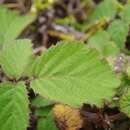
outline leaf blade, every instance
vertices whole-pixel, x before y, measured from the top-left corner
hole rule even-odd
[[[112,22],[107,31],[108,31],[109,35],[110,34],[112,38],[115,42],[117,46],[121,49],[123,49],[125,46],[125,42],[127,38],[129,27],[129,26],[122,21],[120,20],[116,20]]]
[[[118,6],[117,5],[117,1],[107,0],[102,1],[99,5],[98,4],[96,8],[90,16],[90,21],[95,21],[105,19],[111,20],[110,19],[114,18],[115,14],[116,16]]]
[[[95,104],[99,106],[103,103],[102,99],[106,98],[109,100],[111,99],[114,93],[114,89],[118,86],[119,82],[119,80],[118,80],[110,69],[106,62],[100,61],[100,57],[97,51],[89,49],[87,49],[85,45],[81,43],[71,43],[67,42],[69,43],[62,43],[59,45],[50,49],[47,53],[40,57],[40,60],[37,61],[37,64],[34,70],[34,75],[37,77],[36,80],[32,81],[31,86],[36,93],[38,93],[43,96],[56,101],[74,106],[79,106],[83,103],[86,103]],[[96,89],[95,85],[96,86],[100,86],[100,89]],[[94,93],[92,94],[90,96],[90,93]],[[98,81],[102,80],[102,82]]]
[[[4,44],[8,44],[8,42],[17,38],[20,33],[24,30],[27,25],[31,23],[34,19],[34,16],[30,16],[30,15],[23,16],[19,15],[16,11],[11,11],[3,7],[0,7],[0,19],[1,17],[0,24],[0,36],[1,34],[0,43],[1,47]]]
[[[31,45],[32,47],[30,40],[27,40],[23,39],[25,40],[18,40],[14,41],[14,43],[10,42],[12,43],[3,48],[3,51],[2,49],[1,54],[0,61],[2,68],[7,75],[8,76],[12,78],[16,78],[18,79],[22,74],[27,64],[29,59],[32,54],[32,50]]]
[[[121,97],[119,102],[120,108],[120,110],[126,114],[130,117],[130,110],[129,112],[130,108],[130,102],[129,104],[130,98],[130,90],[128,90],[128,92]]]
[[[0,105],[0,122],[1,130],[26,130],[27,127],[29,123],[29,109],[28,104],[29,104],[27,96],[27,93],[25,87],[23,83],[20,83],[15,86],[12,84],[4,83],[0,85]]]

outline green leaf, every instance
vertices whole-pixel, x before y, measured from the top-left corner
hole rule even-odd
[[[39,120],[41,121],[39,122],[38,123],[38,130],[58,130],[58,128],[57,128],[54,120],[53,111],[50,111],[46,119]]]
[[[46,119],[44,118],[40,118],[37,123],[37,130],[44,130],[45,125],[46,123]]]
[[[8,10],[6,8],[2,7],[0,7],[0,46],[4,43],[8,44],[8,41],[15,40],[13,39],[17,38],[20,33],[24,30],[27,25],[31,23],[34,19],[34,17],[32,16],[27,15],[23,16],[18,14],[17,12]]]
[[[49,107],[41,108],[36,109],[35,114],[37,117],[41,117],[38,119],[37,126],[37,130],[58,130],[56,126],[53,114],[52,107],[53,106],[47,106]]]
[[[95,48],[100,52],[102,56],[113,56],[119,53],[119,50],[115,43],[111,41],[111,37],[110,37],[109,33],[103,30],[100,30],[98,31],[93,35],[89,38],[88,43],[88,47]]]
[[[130,24],[130,4],[127,4],[124,8],[124,9],[121,13],[120,15],[122,19],[123,20],[128,23]]]
[[[104,19],[109,19],[107,20],[114,18],[117,13],[117,7],[118,9],[117,4],[118,3],[114,0],[115,1],[111,0],[105,0],[98,5],[97,6],[96,8],[90,16],[90,20],[93,21]]]
[[[103,30],[100,30],[98,31],[93,35],[89,38],[88,42],[89,46],[90,46],[94,47],[100,51],[101,51],[103,46],[109,41],[110,41],[110,36],[108,32],[107,34],[107,32]]]
[[[128,66],[126,70],[127,74],[130,80],[130,65],[128,63]]]
[[[35,111],[35,116],[44,117],[46,117],[48,114],[52,109],[52,105],[50,106],[39,108],[38,107]]]
[[[74,106],[81,106],[83,102],[84,103],[97,104],[95,105],[101,106],[103,102],[103,98],[104,99],[110,100],[115,92],[114,89],[118,86],[120,82],[119,81],[115,76],[108,65],[105,61],[101,61],[98,52],[95,50],[90,49],[86,48],[86,45],[82,43],[74,41],[75,42],[62,42],[54,47],[50,48],[47,52],[38,59],[37,62],[36,66],[34,68],[34,75],[36,78],[35,80],[31,82],[31,86],[35,92],[49,99]]]
[[[40,96],[38,96],[32,100],[32,105],[36,106],[37,107],[46,107],[51,105],[55,103],[51,101],[44,98]]]
[[[36,59],[40,58],[34,55],[32,55],[29,60],[27,65],[24,71],[23,76],[27,77],[25,76],[27,76],[31,78],[33,74],[33,67],[34,69]]]
[[[119,55],[120,50],[115,43],[116,42],[110,41],[109,40],[103,48],[102,53],[104,56],[117,56],[118,53]]]
[[[11,78],[16,78],[18,79],[21,75],[22,77],[22,74],[25,68],[28,63],[29,59],[32,54],[32,49],[31,45],[32,47],[30,40],[17,40],[12,42],[15,42],[13,43],[8,44],[6,47],[5,46],[1,52],[0,59],[0,63],[2,67],[2,68],[8,77],[9,76]]]
[[[56,126],[53,114],[53,111],[51,111],[48,115],[47,119],[46,120],[44,129],[47,130],[58,130],[58,128]]]
[[[120,107],[121,111],[128,115],[130,118],[130,90],[128,90],[128,92],[122,96],[119,103],[120,103]]]
[[[28,103],[27,93],[24,85],[22,82],[15,85],[14,85],[10,83],[4,83],[0,84],[0,129],[3,130],[26,130],[28,125],[29,125],[29,105],[28,107],[29,101]]]
[[[117,46],[121,49],[125,47],[125,42],[128,34],[129,26],[122,21],[120,20],[116,20],[112,22],[108,29],[108,31],[110,34],[112,38],[115,42]]]

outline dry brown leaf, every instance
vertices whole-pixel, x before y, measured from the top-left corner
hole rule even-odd
[[[72,108],[66,105],[58,104],[56,106],[55,104],[54,111],[54,115],[56,122],[58,126],[61,130],[78,130],[82,127],[83,121],[80,115],[80,111],[78,109]]]

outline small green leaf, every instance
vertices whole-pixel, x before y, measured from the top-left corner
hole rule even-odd
[[[17,12],[8,10],[6,8],[2,7],[0,7],[0,47],[3,43],[8,44],[8,41],[15,40],[13,39],[17,38],[20,33],[24,30],[27,25],[31,23],[34,19],[34,17],[32,16],[27,15],[25,16],[19,15]]]
[[[37,117],[41,117],[38,119],[37,126],[37,130],[58,130],[56,126],[53,114],[52,110],[52,106],[47,106],[49,107],[40,108],[36,109],[35,114]]]
[[[35,62],[37,62],[33,73],[36,78],[36,79],[31,82],[31,86],[35,92],[43,96],[43,97],[47,97],[48,99],[56,101],[78,107],[82,105],[82,103],[87,103],[94,104],[100,106],[103,104],[103,99],[111,100],[112,97],[115,92],[114,90],[120,83],[120,82],[115,76],[111,70],[107,62],[101,61],[98,52],[94,50],[86,48],[86,45],[82,43],[78,42],[74,41],[76,42],[62,42],[54,47],[51,48],[43,55]]]
[[[44,129],[47,130],[58,130],[58,128],[56,126],[53,114],[53,111],[51,111],[48,115],[48,117],[47,117]]]
[[[39,126],[38,130],[58,130],[58,128],[56,126],[53,114],[53,111],[50,111],[46,119],[44,119],[40,122],[38,124],[38,128]],[[43,122],[44,121],[46,122]],[[43,125],[43,126],[42,127],[42,125]]]
[[[35,110],[35,116],[44,117],[48,116],[48,113],[52,110],[52,106],[53,105],[49,106],[38,108]]]
[[[126,70],[127,74],[130,80],[130,66],[129,64]]]
[[[32,53],[32,49],[31,45],[32,47],[30,40],[15,40],[17,41],[13,41],[15,42],[13,43],[8,44],[6,47],[5,46],[1,52],[0,59],[0,63],[2,67],[2,68],[7,75],[8,76],[11,78],[16,78],[18,79],[22,74],[25,68],[28,63],[30,56],[31,58]]]
[[[121,13],[120,15],[122,19],[123,20],[128,23],[130,24],[130,4],[127,4],[124,8],[124,9]]]
[[[110,37],[109,33],[103,30],[101,30],[97,31],[93,36],[92,35],[88,41],[88,47],[95,48],[100,52],[102,56],[113,56],[119,53],[119,50],[115,43],[111,41],[111,37]]]
[[[44,118],[40,118],[37,123],[37,130],[44,130],[45,125],[46,123],[46,119]]]
[[[108,31],[110,34],[112,38],[115,42],[117,46],[121,49],[125,47],[125,42],[128,34],[129,26],[122,21],[120,20],[116,20],[112,22],[108,29]]]
[[[107,34],[107,32],[103,30],[101,30],[97,31],[94,35],[92,35],[88,41],[89,46],[95,47],[96,49],[101,50],[102,50],[102,48],[109,40],[110,42],[110,36],[108,32]]]
[[[117,4],[115,0],[114,1],[110,0],[105,0],[98,5],[97,6],[93,13],[90,15],[90,20],[93,21],[104,19],[109,19],[107,20],[114,18],[117,13],[117,7],[118,9]]]
[[[110,41],[105,44],[107,45],[104,45],[102,52],[103,55],[106,56],[117,56],[118,53],[119,55],[120,50],[115,43],[116,42]]]
[[[25,76],[32,77],[33,73],[33,67],[34,69],[36,59],[40,58],[34,55],[32,55],[29,60],[27,65],[24,71],[23,76]]]
[[[125,113],[130,117],[130,90],[128,90],[128,92],[122,96],[119,103],[120,103],[120,107],[121,111]]]
[[[26,130],[29,124],[29,108],[28,103],[29,105],[27,94],[25,87],[23,83],[19,83],[16,85],[14,85],[10,83],[3,83],[1,84],[0,85],[0,130]]]
[[[38,96],[32,100],[32,105],[36,106],[37,107],[46,107],[55,103],[51,101],[44,98],[40,96]]]

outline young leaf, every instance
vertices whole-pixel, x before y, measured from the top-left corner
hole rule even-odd
[[[54,116],[53,118],[52,106],[48,106],[46,107],[42,108],[44,107],[36,109],[35,114],[35,116],[40,117],[38,120],[37,125],[37,130],[58,130],[55,123]]]
[[[103,30],[98,30],[100,31],[97,31],[94,35],[89,38],[88,43],[88,47],[95,48],[100,52],[102,56],[113,56],[119,53],[119,49],[114,42],[111,41],[111,37],[110,37],[109,33]]]
[[[42,119],[38,121],[38,130],[58,130],[58,128],[56,126],[53,114],[53,111],[50,111],[49,114],[48,114],[46,119],[44,118],[40,118]]]
[[[111,19],[116,15],[117,11],[117,2],[115,1],[109,0],[105,0],[99,4],[94,11],[90,16],[90,20],[93,21],[104,19],[104,18],[109,20],[110,19]]]
[[[103,99],[105,99],[110,100],[114,93],[115,93],[114,89],[118,86],[120,82],[119,81],[115,76],[106,62],[100,60],[100,57],[97,51],[86,48],[85,44],[78,42],[70,43],[72,42],[62,42],[56,46],[49,49],[48,52],[43,55],[36,61],[37,63],[35,67],[34,68],[34,72],[33,72],[36,79],[31,82],[31,86],[35,92],[51,100],[59,101],[59,102],[79,107],[82,103],[86,103],[95,104],[99,106],[103,103]]]
[[[115,20],[117,21],[113,21],[110,26],[109,25],[108,31],[110,34],[112,38],[120,49],[124,48],[126,39],[128,34],[129,26],[122,21],[120,20]]]
[[[32,100],[32,105],[36,106],[37,107],[46,107],[51,105],[55,103],[54,102],[46,99],[40,96],[38,96]]]
[[[130,66],[129,64],[126,70],[127,74],[130,80]]]
[[[102,53],[104,56],[117,56],[118,53],[119,55],[120,50],[115,43],[116,42],[110,41],[109,40],[103,48]]]
[[[32,51],[31,44],[30,40],[15,40],[17,41],[13,41],[15,42],[13,43],[8,44],[6,47],[5,46],[1,52],[0,59],[0,63],[2,67],[2,68],[8,77],[9,76],[11,78],[16,78],[18,79],[22,74],[25,68],[28,63],[29,59],[32,54]]]
[[[125,113],[130,117],[130,90],[128,90],[128,92],[121,97],[120,102],[120,107],[121,111]]]
[[[0,8],[0,46],[4,43],[8,44],[8,41],[10,41],[18,37],[18,35],[22,32],[24,28],[34,20],[34,17],[32,16],[20,16],[17,12],[13,11],[10,11],[5,8],[1,7]]]
[[[109,40],[110,42],[110,37],[109,33],[103,30],[100,30],[98,31],[93,35],[89,38],[88,42],[89,46],[93,47],[99,50],[100,51],[102,51],[103,47],[103,45],[104,47]]]
[[[44,130],[44,128],[46,124],[46,119],[44,118],[40,118],[39,120],[38,118],[37,125],[37,130]]]
[[[50,111],[52,110],[53,106],[51,104],[50,106],[42,107],[36,109],[35,112],[35,116],[42,117],[47,117]]]
[[[124,9],[121,13],[120,15],[122,19],[123,20],[128,23],[130,23],[130,4],[127,4],[124,8]]]
[[[27,93],[25,87],[23,83],[18,83],[16,86],[10,83],[4,83],[0,84],[0,129],[3,130],[26,130],[29,124],[28,119],[29,121],[29,109],[28,104],[29,104],[27,96]]]

